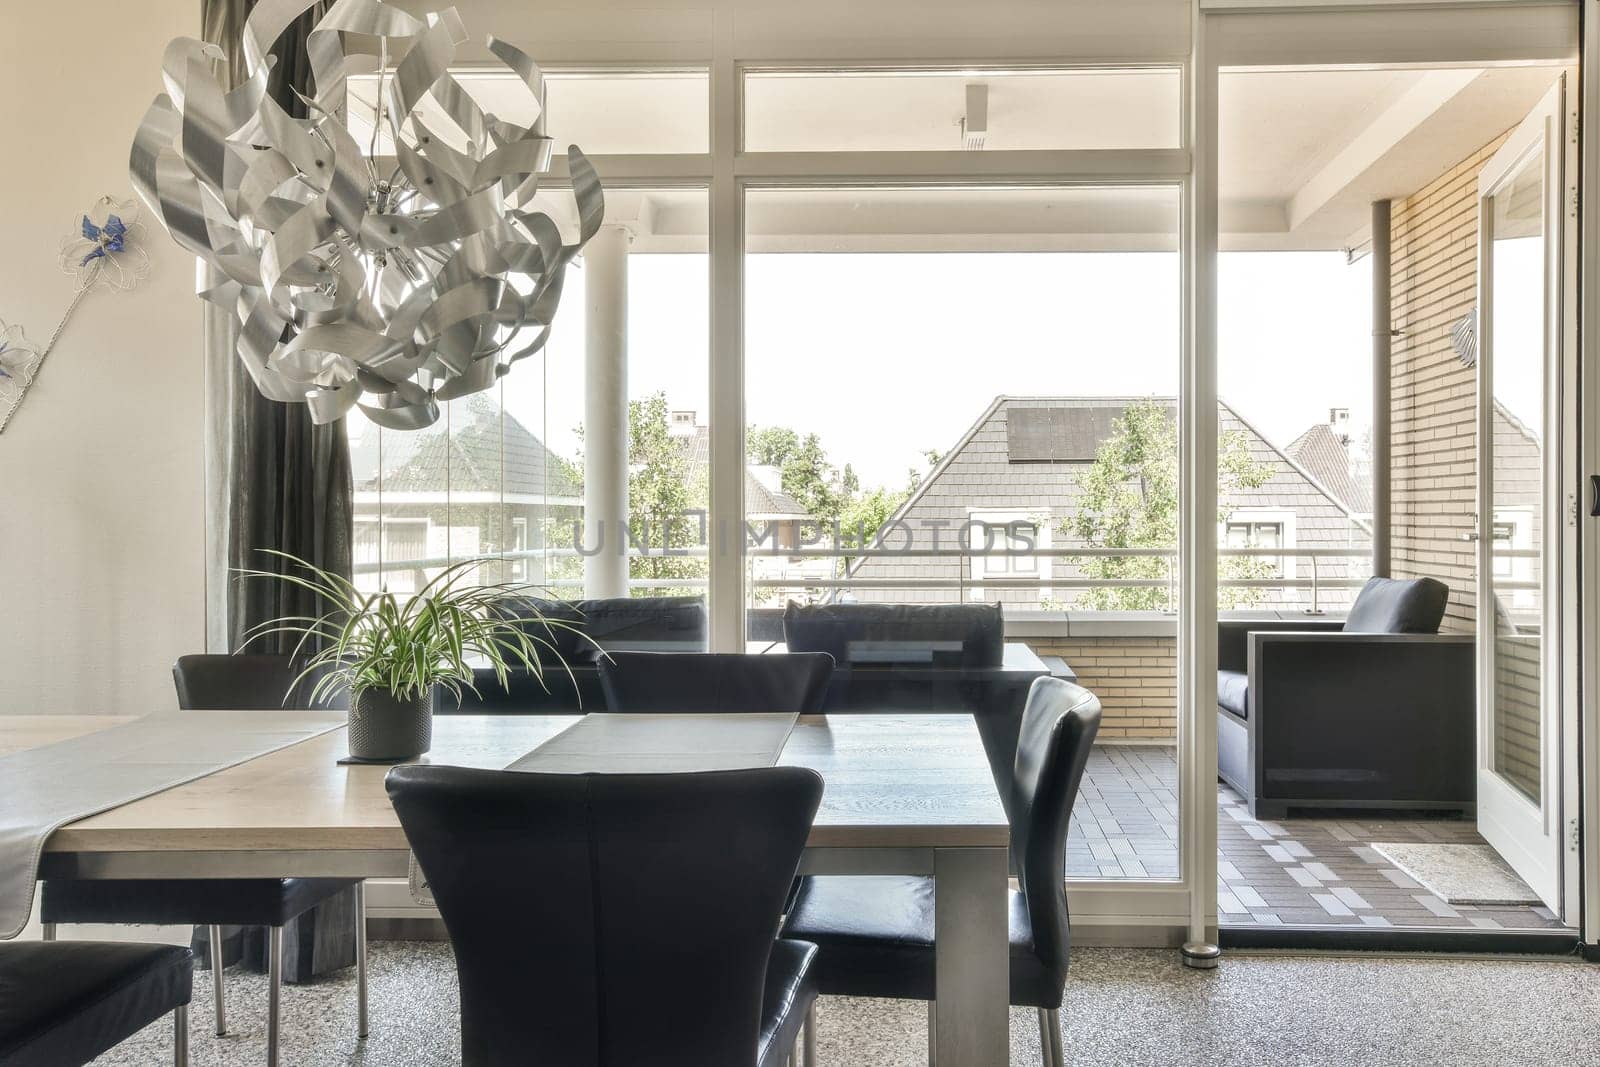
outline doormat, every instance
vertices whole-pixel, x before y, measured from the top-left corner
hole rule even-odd
[[[1370,846],[1435,895],[1451,904],[1474,905],[1539,905],[1540,899],[1491,847],[1484,844],[1374,843]]]

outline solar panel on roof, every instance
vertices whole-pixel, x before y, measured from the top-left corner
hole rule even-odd
[[[1006,412],[1008,461],[1014,463],[1053,462],[1091,462],[1100,443],[1113,433],[1115,421],[1125,410],[1120,406],[1074,406],[1058,405],[1047,407],[1009,407]]]

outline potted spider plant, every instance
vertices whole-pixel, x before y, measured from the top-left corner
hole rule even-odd
[[[348,752],[353,761],[397,762],[421,755],[430,749],[433,711],[441,691],[459,702],[464,688],[476,692],[474,668],[490,668],[503,690],[512,671],[526,671],[539,681],[552,662],[571,673],[559,649],[545,636],[556,628],[575,629],[570,622],[542,615],[528,596],[531,587],[517,583],[478,584],[470,580],[487,559],[470,559],[448,566],[414,593],[363,592],[348,580],[289,554],[273,551],[292,565],[289,573],[242,569],[244,579],[266,579],[292,584],[316,596],[321,614],[285,616],[264,622],[247,632],[246,643],[277,634],[298,635],[294,656],[306,664],[293,685],[312,680],[311,705],[325,705],[340,692],[349,692]],[[505,609],[508,597],[523,598],[515,615]]]

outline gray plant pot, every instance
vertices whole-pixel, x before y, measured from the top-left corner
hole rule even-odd
[[[413,758],[427,752],[431,745],[432,721],[436,694],[432,688],[417,698],[402,700],[383,689],[366,689],[353,696],[349,710],[348,739],[349,755],[357,760],[398,761]]]

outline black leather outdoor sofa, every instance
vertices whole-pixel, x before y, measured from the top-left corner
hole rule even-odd
[[[1475,717],[1473,637],[1439,633],[1449,588],[1433,579],[1399,580],[1373,577],[1361,591],[1344,622],[1224,620],[1218,624],[1218,775],[1243,797],[1256,818],[1278,818],[1294,808],[1435,809],[1472,811],[1475,801],[1474,773]]]

